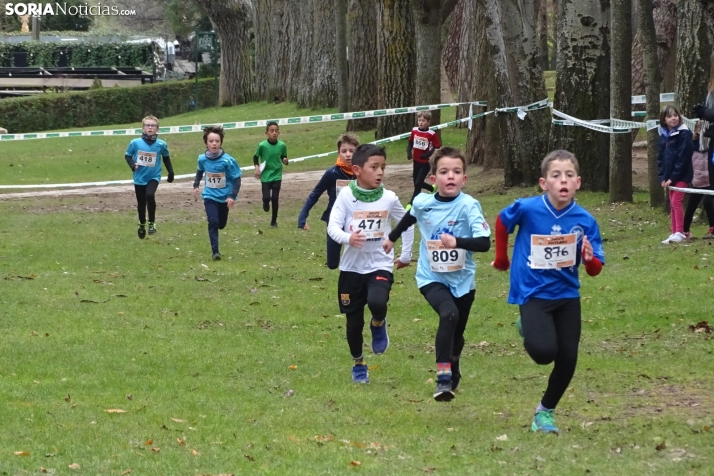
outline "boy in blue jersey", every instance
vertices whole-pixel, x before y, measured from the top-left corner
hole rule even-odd
[[[171,183],[174,179],[174,173],[166,142],[157,138],[159,122],[155,116],[146,116],[142,121],[142,137],[131,141],[125,153],[125,160],[132,170],[139,218],[138,237],[143,240],[146,235],[146,216],[147,206],[149,215],[148,232],[151,236],[156,233],[155,216],[156,206],[155,193],[161,179],[162,165],[162,159],[168,172],[167,182]]]
[[[507,253],[509,235],[518,227],[513,253],[508,302],[519,305],[520,315],[517,326],[524,340],[524,347],[533,360],[540,365],[554,364],[545,393],[535,412],[531,430],[547,433],[559,433],[554,420],[554,410],[568,386],[576,368],[581,327],[581,315],[578,268],[582,262],[589,276],[599,275],[604,262],[604,253],[598,225],[594,217],[575,202],[574,197],[582,182],[578,174],[578,162],[573,154],[564,150],[555,150],[547,155],[542,162],[540,184],[545,193],[535,197],[517,200],[498,215],[496,223],[496,257],[493,265],[497,270],[506,271],[510,265]]]
[[[359,143],[359,138],[353,133],[344,133],[337,139],[338,157],[336,164],[325,172],[320,180],[308,197],[298,217],[298,228],[309,230],[307,220],[310,210],[318,201],[322,194],[326,191],[329,199],[327,207],[321,218],[324,222],[329,222],[329,217],[336,198],[339,193],[354,177],[352,170],[352,156]],[[339,265],[340,255],[342,246],[331,238],[328,233],[326,240],[326,264],[329,269],[336,269]]]
[[[460,356],[465,344],[464,333],[475,294],[475,276],[476,266],[473,259],[473,252],[487,252],[490,247],[490,229],[483,216],[479,202],[461,191],[466,182],[466,160],[458,149],[444,147],[436,151],[430,159],[431,167],[431,182],[437,186],[436,194],[421,194],[414,197],[411,208],[383,244],[384,251],[389,252],[394,243],[407,228],[417,222],[421,236],[420,253],[416,276],[419,290],[439,316],[439,323],[435,341],[437,374],[436,391],[433,396],[436,401],[450,401],[455,397],[454,391],[460,383]]]
[[[207,149],[205,153],[199,156],[193,191],[194,199],[197,200],[201,180],[205,174],[205,183],[202,195],[204,202],[208,224],[208,230],[212,251],[212,259],[216,261],[222,259],[219,250],[219,230],[224,229],[227,223],[229,210],[233,207],[240,189],[242,172],[234,158],[225,152],[221,147],[225,134],[222,126],[209,126],[204,128],[203,139]]]

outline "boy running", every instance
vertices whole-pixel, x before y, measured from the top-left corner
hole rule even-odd
[[[410,203],[421,193],[422,188],[432,192],[435,190],[432,184],[425,181],[431,170],[429,159],[435,150],[441,147],[440,139],[436,132],[429,129],[431,118],[431,111],[420,111],[417,115],[417,122],[418,126],[413,128],[407,144],[407,158],[413,161],[413,175],[414,191]]]
[[[279,202],[279,196],[282,180],[282,173],[283,165],[288,165],[287,150],[286,146],[282,141],[278,140],[279,132],[279,127],[276,121],[269,121],[266,125],[266,132],[267,140],[262,141],[259,145],[254,155],[253,160],[255,167],[255,178],[261,181],[263,208],[265,212],[269,212],[272,201],[272,217],[270,226],[274,228],[277,227],[277,221]]]
[[[223,126],[208,126],[204,128],[203,139],[207,148],[206,152],[198,157],[197,169],[193,187],[194,200],[198,199],[199,186],[205,172],[205,186],[202,194],[208,223],[208,230],[212,253],[212,259],[216,261],[222,259],[219,250],[219,230],[224,229],[227,223],[229,210],[233,207],[240,189],[242,172],[234,158],[225,152],[221,147],[225,134]]]
[[[329,200],[327,207],[320,218],[327,223],[337,195],[354,177],[352,170],[352,156],[359,143],[358,137],[351,133],[344,133],[337,139],[338,157],[335,165],[326,171],[307,199],[298,218],[298,228],[309,230],[307,220],[311,208],[316,204],[323,193],[327,191]],[[329,269],[336,269],[339,263],[342,246],[333,240],[328,233],[327,238],[326,249],[327,253],[326,264]]]
[[[500,271],[507,271],[510,265],[507,253],[508,235],[518,227],[513,253],[513,268],[510,275],[509,303],[519,305],[520,317],[516,324],[524,342],[524,347],[533,360],[540,365],[554,364],[545,393],[537,407],[531,428],[535,432],[559,433],[554,420],[554,411],[573,377],[576,366],[581,328],[581,314],[578,267],[582,261],[589,276],[598,276],[605,260],[598,224],[593,216],[575,202],[574,197],[581,184],[578,162],[573,154],[564,150],[555,150],[547,155],[542,162],[540,184],[545,193],[539,196],[518,200],[500,212],[496,222],[496,256],[493,266]]]
[[[407,228],[417,222],[421,236],[420,253],[416,276],[418,289],[439,316],[439,323],[435,341],[437,374],[436,391],[433,396],[436,401],[450,401],[455,397],[454,393],[460,382],[460,356],[465,344],[464,333],[475,294],[475,274],[476,268],[472,252],[487,252],[490,247],[490,230],[483,216],[479,202],[461,191],[467,180],[465,173],[466,160],[458,149],[445,147],[436,151],[431,160],[431,180],[437,187],[437,194],[422,194],[415,197],[411,208],[382,245],[385,252],[390,252],[395,242]]]
[[[353,361],[352,380],[356,383],[369,383],[367,366],[362,354],[364,319],[364,306],[368,306],[371,313],[370,327],[372,335],[372,351],[377,355],[382,354],[387,350],[389,343],[386,320],[387,304],[393,280],[392,270],[395,263],[398,269],[408,266],[411,260],[411,250],[413,242],[413,227],[405,232],[401,256],[395,261],[393,251],[387,253],[382,248],[382,243],[391,230],[390,220],[400,221],[405,216],[405,211],[394,192],[385,189],[382,184],[387,155],[384,149],[372,144],[363,144],[356,149],[352,157],[352,169],[356,179],[341,191],[336,200],[328,223],[328,233],[331,238],[345,247],[339,267],[338,298],[341,312],[346,314],[346,335]]]
[[[125,153],[125,160],[132,170],[138,209],[139,223],[137,234],[140,239],[144,239],[146,235],[146,212],[148,207],[149,222],[148,227],[148,232],[151,236],[156,233],[155,216],[156,206],[155,193],[161,179],[162,165],[162,158],[168,173],[167,182],[171,183],[174,179],[174,173],[166,142],[157,137],[159,121],[155,116],[146,116],[142,121],[142,137],[131,141]]]

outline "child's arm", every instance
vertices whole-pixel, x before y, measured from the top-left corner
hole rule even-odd
[[[406,212],[395,228],[390,232],[387,239],[383,242],[382,247],[386,253],[390,253],[394,247],[394,243],[398,240],[407,229],[417,223],[417,219],[408,212]]]
[[[167,182],[171,183],[174,179],[174,171],[172,165],[168,148],[165,143],[161,152],[164,163],[166,165],[167,173],[168,173]]]
[[[398,269],[408,266],[412,258],[412,250],[414,238],[414,226],[412,225],[405,230],[402,234],[402,251],[400,256],[395,261]],[[406,215],[410,215],[401,204],[396,196],[389,212],[390,218],[397,220],[400,224],[405,219]]]
[[[330,186],[335,187],[336,184],[328,169],[324,174],[306,200],[298,217],[298,228],[308,230],[309,228],[306,222],[310,211],[318,201],[322,194],[330,188]]]
[[[446,233],[441,233],[440,240],[446,249],[453,249],[458,248],[474,252],[487,252],[490,248],[490,238],[485,236],[464,238],[462,237],[455,237]]]
[[[287,153],[287,148],[284,143],[283,146],[283,153],[281,154],[281,158],[284,165],[288,165],[289,163]]]
[[[413,140],[410,138],[407,143],[407,158],[408,160],[412,160]]]
[[[588,239],[584,234],[582,242],[582,252],[581,254],[583,263],[584,263],[586,271],[589,276],[595,276],[599,275],[602,269],[602,262],[595,256],[594,256],[592,244],[591,244]]]
[[[677,159],[674,164],[670,179],[672,184],[680,181],[685,163],[689,162],[691,168],[691,159],[694,150],[693,145],[693,141],[686,137],[685,140],[681,141],[680,147],[675,152]]]
[[[125,153],[125,159],[127,163],[130,167],[132,171],[136,171],[138,167],[138,164],[134,162],[133,158],[136,151],[135,152],[134,146],[134,142],[132,141],[129,145]]]
[[[204,173],[199,167],[196,172],[196,173],[193,185],[193,196],[195,201],[199,200],[198,199],[198,195],[200,183],[203,177]]]
[[[507,251],[508,247],[508,231],[506,227],[502,222],[499,214],[496,221],[495,232],[496,237],[495,242],[496,246],[495,255],[495,259],[492,263],[492,266],[499,271],[508,271],[510,264]]]
[[[255,169],[254,177],[259,180],[261,175],[260,169],[259,156],[254,154],[253,161]]]
[[[361,228],[352,233],[345,232],[343,228],[351,212],[348,195],[351,196],[351,194],[341,194],[336,200],[331,213],[327,229],[328,235],[335,241],[343,245],[349,245],[358,249],[362,247],[366,241],[366,235],[361,234]]]

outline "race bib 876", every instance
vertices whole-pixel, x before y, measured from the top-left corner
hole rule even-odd
[[[529,258],[529,266],[533,269],[555,269],[574,266],[576,263],[577,241],[577,234],[556,235],[531,235],[531,252]]]

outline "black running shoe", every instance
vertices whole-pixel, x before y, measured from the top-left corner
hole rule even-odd
[[[146,228],[145,224],[141,224],[141,222],[138,226],[138,228],[137,232],[139,239],[144,239],[146,235]]]

